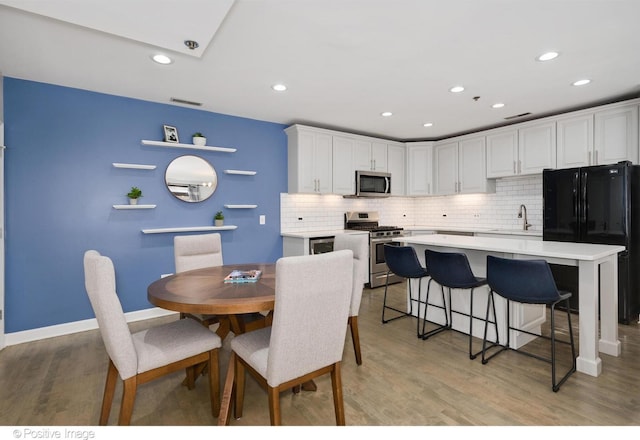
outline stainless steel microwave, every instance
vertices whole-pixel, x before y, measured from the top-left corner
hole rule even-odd
[[[356,171],[356,197],[387,197],[391,195],[391,174],[386,172],[364,171]]]

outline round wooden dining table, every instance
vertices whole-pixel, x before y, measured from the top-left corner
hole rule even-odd
[[[188,271],[176,274],[154,281],[148,288],[148,299],[153,305],[166,309],[188,314],[197,314],[212,315],[228,317],[231,323],[231,331],[237,334],[244,332],[242,324],[238,319],[239,315],[273,311],[275,295],[275,264],[240,264],[219,266]],[[223,279],[234,270],[247,271],[256,269],[262,271],[260,278],[254,282],[245,282],[225,283]]]
[[[193,270],[175,274],[155,281],[148,286],[148,300],[155,306],[187,314],[217,315],[221,320],[217,333],[223,338],[228,331],[221,328],[229,329],[235,334],[241,334],[248,330],[246,323],[241,319],[242,315],[273,311],[275,301],[275,264],[236,264]],[[229,410],[233,391],[234,370],[233,353],[227,369],[218,422],[221,425],[228,424],[230,414]],[[262,271],[260,278],[254,282],[246,282],[224,283],[225,277],[235,270],[247,271],[256,270]],[[258,327],[269,325],[269,314]],[[311,384],[311,390],[316,384]],[[228,320],[228,326],[224,320]]]

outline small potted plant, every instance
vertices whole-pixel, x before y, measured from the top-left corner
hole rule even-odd
[[[138,198],[142,197],[142,192],[139,188],[134,186],[131,189],[127,195],[129,199],[129,203],[132,205],[136,205],[138,201]]]
[[[224,220],[224,216],[222,211],[217,211],[214,217],[214,222],[215,226],[223,226]]]
[[[193,134],[192,139],[193,144],[196,145],[202,146],[206,145],[206,138],[201,132],[197,132]]]

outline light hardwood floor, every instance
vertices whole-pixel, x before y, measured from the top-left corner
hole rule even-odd
[[[384,288],[364,291],[359,321],[364,365],[356,366],[349,333],[347,331],[342,371],[347,425],[372,426],[631,426],[640,425],[640,327],[636,324],[618,327],[623,353],[619,358],[602,355],[604,373],[597,378],[576,372],[555,394],[550,389],[550,365],[512,352],[505,352],[484,366],[479,359],[469,360],[467,354],[467,336],[454,332],[444,332],[425,341],[416,338],[415,318],[406,318],[382,325],[380,318]],[[97,425],[108,359],[99,332],[95,330],[77,334],[8,347],[0,352],[0,425]],[[207,391],[202,377],[192,391],[181,385],[183,374],[177,373],[139,387],[132,420],[132,425],[215,425],[218,421],[211,417]],[[318,392],[286,393],[281,396],[283,421],[285,425],[331,425],[335,423],[329,377],[317,380]],[[230,421],[235,426],[269,425],[267,394],[248,376],[243,419]],[[119,382],[109,424],[116,424],[122,387]],[[221,375],[223,381],[229,354],[229,340],[225,340],[221,355]],[[169,317],[131,324],[133,331],[174,318]],[[394,297],[401,303],[405,292],[403,284],[393,285]]]

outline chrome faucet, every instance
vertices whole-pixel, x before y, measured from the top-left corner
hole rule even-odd
[[[521,204],[518,213],[518,218],[523,218],[523,230],[528,230],[528,228],[533,225],[528,223],[526,206],[523,204]],[[523,211],[524,213],[524,218],[523,215]]]

